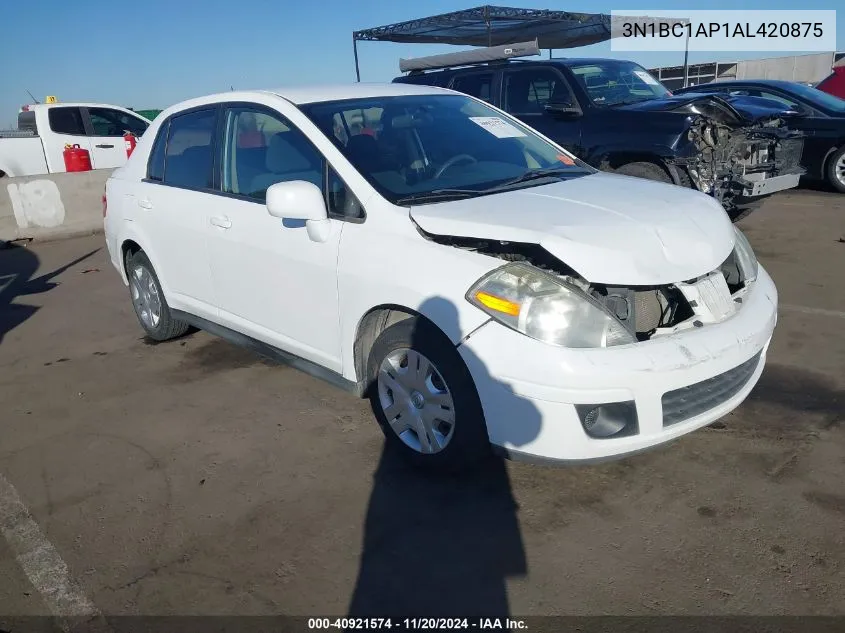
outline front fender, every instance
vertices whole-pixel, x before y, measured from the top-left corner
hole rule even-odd
[[[379,236],[371,226],[366,232],[361,225],[348,224],[344,229],[338,260],[338,291],[341,334],[343,376],[357,382],[354,345],[359,326],[366,315],[376,307],[393,306],[423,315],[433,323],[456,345],[490,318],[466,300],[464,295],[480,277],[503,262],[494,258],[432,242],[412,230],[398,234],[389,230]],[[409,228],[413,224],[406,218]]]

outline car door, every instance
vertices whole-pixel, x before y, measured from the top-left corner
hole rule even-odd
[[[50,132],[46,134],[40,130],[49,169],[53,173],[66,171],[63,153],[66,145],[77,145],[91,152],[90,139],[87,135],[81,108],[76,106],[58,106],[47,109],[47,124]]]
[[[337,277],[337,256],[343,221],[331,220],[328,238],[321,242],[312,241],[303,222],[277,219],[269,215],[265,205],[266,189],[276,182],[302,180],[313,183],[325,191],[327,165],[322,155],[302,132],[275,110],[254,104],[230,104],[222,113],[223,140],[220,155],[220,169],[223,194],[205,206],[210,262],[222,324],[335,371],[341,371]],[[256,141],[255,131],[260,132],[260,141]]]
[[[143,247],[147,250],[172,307],[184,310],[205,318],[216,318],[217,310],[206,245],[207,235],[204,210],[209,201],[217,199],[212,193],[219,191],[213,170],[218,107],[207,106],[182,112],[165,121],[160,128],[151,151],[146,176],[135,190],[133,216],[144,238]]]
[[[127,131],[139,137],[145,132],[149,124],[141,118],[116,109],[103,107],[89,107],[83,109],[83,116],[88,119],[88,133],[90,137],[92,165],[94,169],[114,168],[122,165],[128,160],[123,136]]]
[[[502,109],[515,116],[538,131],[575,154],[581,155],[582,124],[578,102],[567,81],[558,70],[550,66],[538,67],[517,68],[504,72],[502,82]],[[556,113],[547,110],[546,106],[552,103],[561,104],[566,103],[571,104],[576,112],[566,114]]]

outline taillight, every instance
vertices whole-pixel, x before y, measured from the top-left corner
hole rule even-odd
[[[102,196],[103,217],[105,218],[107,214],[107,197],[105,192]]]

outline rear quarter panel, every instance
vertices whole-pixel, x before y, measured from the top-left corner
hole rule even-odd
[[[23,138],[0,138],[0,170],[10,177],[38,175],[49,173],[41,139],[41,137],[25,137]]]

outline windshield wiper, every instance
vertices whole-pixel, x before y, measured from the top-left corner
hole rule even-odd
[[[547,178],[553,178],[574,173],[584,173],[587,171],[580,168],[574,169],[570,167],[564,168],[553,167],[544,169],[531,170],[513,179],[484,190],[485,193],[508,189],[515,185],[535,180]]]
[[[634,99],[625,100],[604,105],[607,107],[613,107],[631,105],[651,100],[654,98],[650,98],[646,98]]]
[[[430,191],[414,193],[403,197],[396,200],[396,204],[400,205],[415,202],[423,202],[439,200],[458,199],[480,195],[479,190],[463,189],[454,189],[444,188]]]

